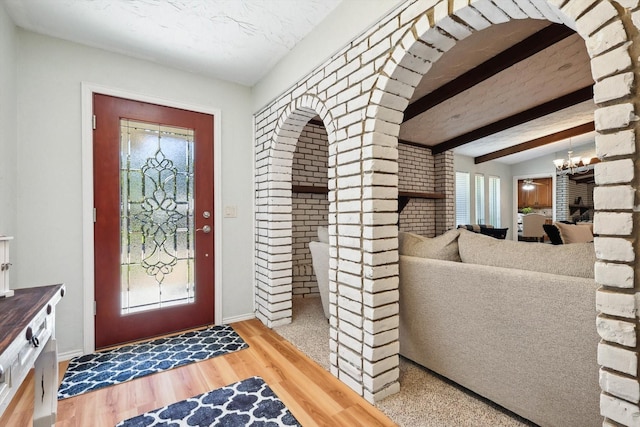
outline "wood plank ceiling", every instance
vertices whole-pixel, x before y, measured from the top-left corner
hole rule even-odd
[[[460,42],[438,60],[420,82],[405,113],[405,118],[400,131],[400,143],[430,147],[435,154],[454,148],[455,153],[475,157],[476,164],[493,159],[511,164],[540,155],[540,146],[546,149],[545,153],[556,152],[565,154],[571,138],[574,146],[588,142],[593,146],[593,82],[584,41],[572,30],[565,26],[536,20],[520,20],[495,26],[475,34]]]

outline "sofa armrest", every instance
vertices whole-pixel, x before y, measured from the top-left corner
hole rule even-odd
[[[318,287],[325,316],[328,320],[329,316],[329,280],[328,276],[329,266],[329,244],[315,241],[309,242],[309,248],[311,253],[313,269],[317,279]]]

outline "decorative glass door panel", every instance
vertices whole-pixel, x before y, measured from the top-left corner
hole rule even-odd
[[[194,232],[193,143],[194,131],[121,119],[121,168],[120,172],[121,226],[121,261],[122,313],[126,314],[173,305],[192,303],[194,299]]]
[[[93,99],[97,125],[94,131],[94,197],[95,215],[94,234],[96,349],[214,323],[214,312],[213,175],[213,116],[184,110],[96,94]]]

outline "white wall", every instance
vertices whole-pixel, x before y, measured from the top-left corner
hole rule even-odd
[[[555,174],[555,167],[553,163],[554,159],[567,159],[567,151],[558,151],[560,152],[542,156],[523,162],[512,165],[512,172],[514,176],[521,176],[529,174]],[[595,138],[592,141],[573,148],[573,156],[586,157],[595,157]]]
[[[11,20],[4,10],[3,3],[0,3],[0,235],[11,235],[15,234],[16,202],[16,108],[16,29]]]
[[[245,87],[199,76],[120,55],[18,30],[17,122],[18,126],[17,165],[17,230],[15,234],[15,287],[22,287],[64,282],[69,290],[59,306],[57,329],[61,354],[81,350],[83,343],[82,209],[81,82],[88,82],[154,97],[220,109],[222,118],[222,205],[237,205],[238,218],[225,219],[222,226],[223,280],[216,285],[223,285],[223,319],[253,314],[253,260],[251,248],[253,243],[253,152],[250,90]]]
[[[405,0],[344,0],[317,26],[302,40],[263,78],[252,88],[252,107],[254,112],[259,110],[287,89],[297,83],[303,77],[335,53],[346,46],[358,35],[362,33],[376,23],[392,9]]]
[[[568,156],[566,151],[558,151],[560,152],[542,156],[523,162],[512,165],[511,169],[513,177],[517,179],[543,177],[547,176],[553,178],[553,202],[554,204],[553,215],[554,221],[556,218],[556,213],[555,209],[556,203],[556,173],[553,161],[560,158],[564,159]],[[595,157],[595,140],[577,147],[573,147],[573,156],[586,157],[590,158]],[[511,209],[512,215],[516,215],[517,208],[515,202]],[[512,193],[518,193],[515,189]]]
[[[553,154],[539,157],[523,162],[512,165],[511,169],[513,176],[523,176],[534,175],[538,176],[543,175],[549,175],[547,176],[555,175],[555,167],[552,161],[557,157]]]
[[[472,222],[475,214],[475,174],[483,174],[485,178],[485,188],[488,184],[488,180],[489,176],[496,176],[500,177],[501,191],[501,228],[509,228],[507,238],[510,239],[514,232],[511,208],[513,203],[511,166],[494,161],[477,164],[474,163],[474,158],[460,155],[455,155],[454,160],[454,168],[456,172],[468,172],[471,177],[471,203],[470,208],[471,210]],[[485,196],[485,204],[488,203],[488,193]]]

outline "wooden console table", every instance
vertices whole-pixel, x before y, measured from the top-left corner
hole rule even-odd
[[[57,408],[58,367],[57,354],[57,345],[55,337],[55,306],[65,294],[65,285],[59,284],[34,288],[16,289],[13,297],[0,298],[0,417],[4,412],[32,367],[35,367],[34,378],[35,385],[33,427],[55,426]]]

